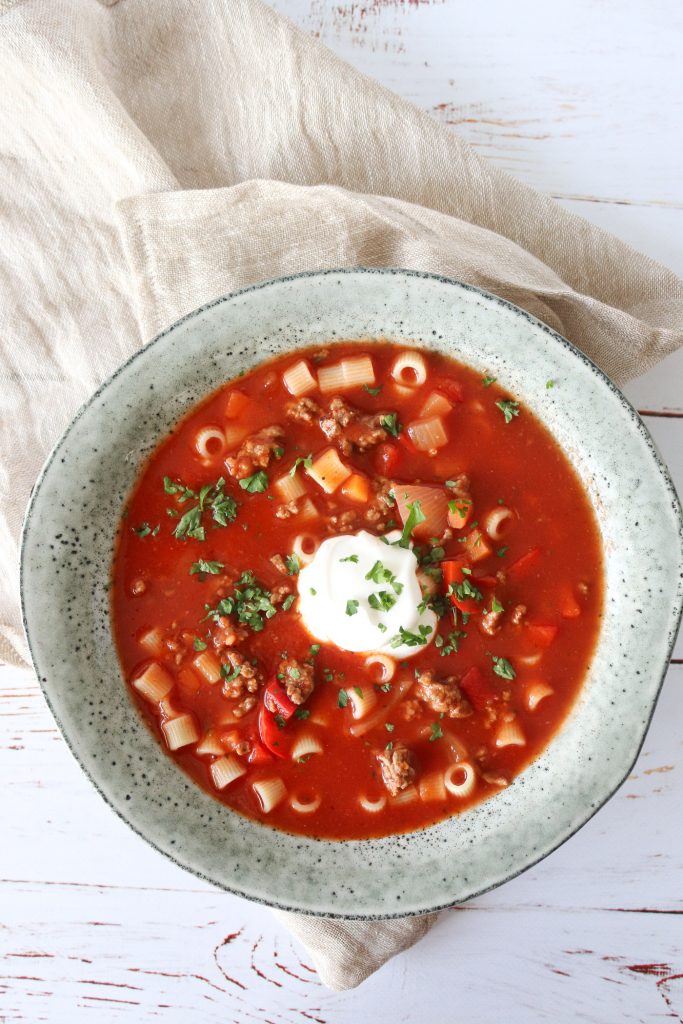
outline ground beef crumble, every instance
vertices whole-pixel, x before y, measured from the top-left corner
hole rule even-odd
[[[310,424],[321,418],[323,412],[319,405],[313,400],[307,397],[303,397],[294,402],[288,402],[285,408],[287,417],[295,421]]]
[[[314,688],[314,682],[313,667],[307,663],[301,662],[293,658],[286,658],[280,662],[277,675],[285,689],[288,697],[295,705],[301,705],[307,700]]]
[[[277,449],[281,448],[284,431],[280,425],[273,425],[265,428],[245,439],[235,455],[226,458],[225,465],[231,475],[238,480],[253,475],[257,468],[264,469],[268,467]]]
[[[387,439],[387,434],[380,421],[389,414],[385,412],[364,413],[347,404],[343,398],[336,396],[330,401],[328,409],[320,419],[320,427],[327,438],[339,448],[342,454],[349,455],[355,450],[362,452]]]
[[[418,698],[428,704],[431,709],[437,713],[446,715],[451,718],[459,718],[466,717],[472,714],[472,708],[468,700],[463,695],[454,676],[440,681],[435,679],[433,672],[425,671],[418,675],[415,693]]]
[[[226,661],[231,673],[239,669],[239,673],[234,679],[224,680],[222,688],[223,695],[227,698],[235,699],[242,697],[246,693],[255,694],[263,682],[263,676],[259,669],[246,659],[239,651],[229,649],[226,653]]]
[[[394,796],[411,785],[415,778],[416,772],[413,753],[403,743],[397,742],[391,750],[386,750],[376,755],[379,762],[383,781],[390,794]]]

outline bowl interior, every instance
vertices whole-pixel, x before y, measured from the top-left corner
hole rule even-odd
[[[22,594],[26,629],[35,665],[51,708],[73,752],[105,799],[143,838],[197,874],[249,898],[308,913],[364,918],[417,913],[456,903],[508,879],[541,858],[579,828],[614,791],[628,773],[642,743],[668,661],[680,617],[683,568],[680,507],[668,475],[644,426],[619,392],[589,360],[547,327],[504,301],[461,283],[413,272],[356,270],[297,276],[245,290],[193,312],[139,352],[99,389],[56,446],[35,488],[25,524],[22,553]],[[242,818],[195,787],[163,752],[132,705],[122,681],[109,621],[108,582],[118,517],[143,460],[178,419],[204,395],[264,358],[306,345],[352,338],[403,340],[444,352],[480,370],[492,373],[550,429],[581,476],[595,508],[604,550],[606,581],[604,617],[594,658],[576,706],[549,747],[502,794],[427,830],[379,840],[334,842],[291,836]]]

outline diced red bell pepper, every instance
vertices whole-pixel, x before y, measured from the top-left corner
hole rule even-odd
[[[251,748],[247,759],[249,764],[256,765],[264,764],[272,761],[273,756],[260,741],[255,739],[251,743]]]
[[[460,611],[469,614],[476,612],[478,608],[478,604],[474,597],[459,598],[455,593],[449,593],[450,586],[463,583],[467,578],[476,586],[476,581],[469,575],[463,572],[463,568],[467,569],[469,566],[465,559],[449,559],[441,562],[441,567],[443,575],[443,588],[451,604]]]
[[[275,719],[275,715],[264,706],[260,707],[258,719],[258,727],[260,739],[267,750],[276,756],[283,759],[288,757],[288,745],[283,735],[283,731],[277,723]]]
[[[273,714],[281,716],[285,721],[291,718],[296,709],[296,705],[289,698],[285,690],[277,680],[273,679],[267,685],[264,690],[264,704],[267,710]]]
[[[527,623],[526,628],[526,632],[529,639],[536,647],[547,648],[555,641],[559,628],[556,624]]]
[[[541,549],[537,547],[532,549],[506,568],[505,572],[508,577],[522,575],[536,563],[541,553]]]
[[[462,384],[458,381],[447,378],[437,378],[433,383],[435,389],[448,397],[451,402],[458,403],[464,401],[464,389]]]
[[[476,586],[480,588],[491,589],[495,588],[499,582],[496,576],[489,574],[477,576],[473,574],[472,579]]]
[[[396,445],[389,443],[384,443],[379,446],[376,452],[375,461],[378,473],[386,477],[391,477],[397,466],[400,461],[400,452]]]
[[[475,709],[475,710],[480,711],[485,709],[489,702],[496,698],[496,694],[491,684],[478,667],[472,666],[462,677],[459,682],[460,687]]]

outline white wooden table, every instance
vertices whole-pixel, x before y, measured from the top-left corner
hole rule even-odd
[[[683,643],[679,642],[649,734],[634,773],[607,807],[560,850],[525,875],[443,918],[424,942],[388,965],[357,991],[337,996],[321,986],[304,953],[265,909],[217,891],[171,864],[127,830],[93,791],[65,747],[31,675],[0,668],[0,1021],[118,1022],[336,1024],[505,1020],[509,1024],[683,1020],[683,701]],[[362,70],[412,100],[465,137],[492,161],[683,273],[683,76],[683,14],[679,0],[558,0],[547,6],[535,0],[487,0],[277,0],[275,6]],[[683,491],[683,355],[678,354],[627,388]]]

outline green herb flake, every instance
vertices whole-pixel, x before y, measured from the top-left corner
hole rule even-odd
[[[434,722],[431,726],[431,734],[428,741],[433,742],[443,737],[443,732],[441,726],[439,722]]]
[[[390,741],[386,744],[385,749],[387,752],[391,752],[393,749],[393,741]]]
[[[508,550],[508,546],[504,546],[500,548],[499,548],[496,553],[498,557],[504,557],[504,556]]]
[[[145,522],[138,527],[132,528],[138,537],[143,538],[149,535],[152,531],[149,523]]]
[[[306,457],[298,457],[289,471],[289,475],[293,477],[296,473],[299,466],[303,465],[305,469],[311,469],[313,462],[313,456],[310,452]]]
[[[309,718],[310,714],[310,710],[303,708],[297,708],[294,713],[295,717],[300,720],[305,720]]]
[[[274,720],[277,726],[280,730],[285,729],[286,721],[281,714],[274,715]]]
[[[380,424],[389,435],[395,438],[398,438],[403,429],[402,425],[399,423],[397,413],[393,412],[385,415],[380,418]]]
[[[207,648],[207,644],[202,640],[198,637],[194,637],[193,646],[195,651],[205,651]]]
[[[337,703],[338,707],[343,709],[347,707],[348,703],[348,695],[345,689],[340,689],[338,694]]]
[[[386,632],[388,627],[383,623],[377,623],[377,627],[382,633]]]
[[[552,389],[555,385],[556,382],[552,379],[551,379],[547,381],[545,385],[546,389]]]
[[[481,380],[482,385],[486,388],[490,387],[494,383],[497,381],[497,377],[494,377],[487,374]]]
[[[380,690],[385,693],[386,693],[390,692],[392,688],[392,684],[388,681],[383,683],[380,686]]]
[[[258,470],[256,473],[239,481],[240,487],[250,493],[260,493],[265,492],[269,484],[269,480],[267,474],[262,470]]]
[[[405,629],[404,627],[399,627],[399,634],[393,637],[390,643],[392,649],[405,645],[410,647],[426,645],[429,641],[429,635],[433,632],[432,627],[422,624],[418,626],[418,633],[414,633]]]
[[[190,575],[198,574],[207,575],[219,575],[224,568],[224,564],[217,561],[209,561],[201,559],[191,565],[189,572]]]
[[[286,597],[282,603],[282,610],[286,612],[291,608],[296,599],[296,595],[291,594]]]
[[[492,599],[491,611],[496,614],[501,613],[505,610],[501,603],[497,600],[495,596]]]
[[[316,596],[317,594],[317,593],[316,589],[311,587],[310,589],[309,587],[309,591],[312,596]]]
[[[494,673],[500,677],[507,680],[514,680],[516,677],[516,673],[510,662],[506,659],[501,657],[492,656]]]
[[[409,548],[410,539],[414,528],[427,519],[422,510],[420,500],[416,499],[415,501],[407,505],[409,514],[406,520],[401,537],[397,542],[400,547],[405,548]]]
[[[348,562],[356,564],[359,562],[359,556],[355,554],[351,555],[341,559],[340,560],[341,563],[346,563]]]
[[[395,728],[395,724],[386,721],[385,725],[385,729],[389,732],[393,732]]]
[[[345,610],[347,616],[352,616],[356,614],[358,610],[359,606],[359,601],[354,599],[347,601]]]
[[[321,644],[314,644],[310,646],[309,652],[311,657],[316,657],[319,652],[321,648]]]
[[[227,682],[233,681],[235,679],[240,675],[242,666],[238,665],[234,668],[229,664],[225,663],[221,665],[220,673],[221,671],[221,677]]]
[[[294,575],[300,572],[300,563],[297,554],[288,555],[284,559],[288,575]]]
[[[372,387],[364,383],[363,388],[369,395],[376,396],[382,391],[382,386]]]
[[[503,413],[506,423],[510,423],[514,417],[518,416],[520,411],[518,401],[510,400],[500,400],[495,403],[497,408]]]
[[[360,686],[356,686],[354,687],[353,688],[355,693],[361,698],[363,698],[363,690]]]

